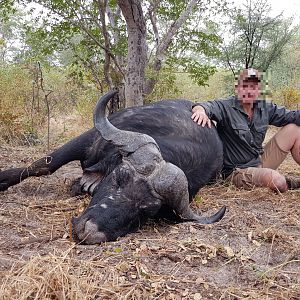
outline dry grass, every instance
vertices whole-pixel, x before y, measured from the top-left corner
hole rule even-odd
[[[214,210],[225,204],[229,208],[223,221],[213,225],[201,226],[193,223],[171,224],[163,221],[157,222],[149,221],[140,231],[128,235],[117,241],[97,246],[76,245],[69,239],[69,219],[84,209],[90,197],[76,197],[70,198],[68,188],[71,180],[80,174],[79,164],[71,163],[46,178],[32,178],[0,194],[0,299],[269,299],[300,299],[300,195],[298,191],[276,194],[265,189],[241,190],[220,183],[206,187],[201,190],[201,203],[193,203],[194,209]],[[0,169],[27,164],[42,154],[40,149],[19,147],[0,146]],[[289,157],[281,168],[281,172],[292,172],[300,175],[300,171]]]

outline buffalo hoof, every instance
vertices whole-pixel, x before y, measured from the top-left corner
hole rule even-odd
[[[70,190],[71,197],[79,196],[85,194],[82,190],[80,182],[81,178],[81,177],[76,179],[71,183]]]

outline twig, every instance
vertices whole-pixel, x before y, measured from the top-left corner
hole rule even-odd
[[[278,265],[267,270],[261,275],[262,277],[266,275],[268,273],[272,271],[287,265],[291,263],[293,263],[300,262],[300,260],[298,259],[294,259],[296,260],[292,260],[284,262]]]
[[[12,245],[11,248],[17,249],[29,244],[37,243],[48,242],[53,241],[59,239],[63,237],[62,235],[55,235],[51,237],[52,236],[50,236],[34,238],[29,238],[28,240],[21,242],[20,243],[16,245]]]
[[[51,150],[50,149],[50,106],[48,98],[48,96],[54,91],[50,90],[46,90],[44,86],[44,80],[42,71],[40,62],[38,62],[38,68],[40,76],[40,82],[39,80],[40,86],[44,94],[44,101],[46,105],[47,115],[47,151]]]
[[[276,235],[276,234],[277,233],[273,234],[271,245],[269,253],[267,263],[267,267],[269,264],[270,258],[272,251],[273,246]]]

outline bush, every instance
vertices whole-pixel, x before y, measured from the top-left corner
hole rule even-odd
[[[74,113],[78,112],[85,122],[91,124],[92,114],[97,98],[97,91],[93,84],[85,82],[79,86],[68,76],[68,72],[62,68],[42,69],[42,81],[39,66],[35,63],[23,65],[9,65],[0,69],[0,141],[17,144],[31,144],[36,142],[36,140],[45,141],[44,137],[47,133],[47,124],[48,116],[47,105],[49,106],[49,116],[51,120],[51,126],[53,120],[57,118],[61,120]],[[51,142],[53,142],[53,134],[57,128],[50,127]],[[69,126],[78,127],[78,121]],[[45,95],[47,95],[47,104],[45,100]]]
[[[199,101],[204,101],[224,98],[229,96],[234,93],[234,77],[232,73],[220,70],[209,78],[207,86],[199,86],[192,81],[188,74],[179,73],[177,76],[176,83],[180,91],[179,96],[185,99],[193,100],[198,102]]]
[[[17,67],[13,66],[6,68],[0,68],[0,73],[0,138],[5,141],[10,142],[14,140],[19,140],[23,138],[26,132],[26,126],[23,126],[25,121],[27,125],[27,112],[25,107],[26,99],[30,97],[31,83],[24,69]]]
[[[287,86],[280,89],[273,93],[273,97],[275,102],[280,104],[290,109],[300,109],[300,89],[296,87],[292,86]]]
[[[148,103],[157,101],[162,99],[166,99],[177,98],[180,92],[180,87],[176,84],[177,78],[178,77],[174,70],[170,68],[163,68],[159,74],[158,77],[158,81],[155,85],[153,90],[152,93],[146,96],[144,103]],[[146,77],[151,78],[151,76],[157,76],[152,74],[151,73],[148,69]]]
[[[100,92],[96,90],[97,89],[91,87],[89,90],[82,90],[80,94],[76,95],[77,100],[76,107],[76,111],[78,112],[82,119],[85,124],[86,125],[93,126],[93,113],[97,102],[99,98]]]

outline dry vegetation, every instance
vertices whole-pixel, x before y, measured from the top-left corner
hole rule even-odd
[[[249,191],[241,190],[220,183],[203,188],[193,207],[205,211],[215,210],[225,204],[229,209],[224,219],[215,225],[201,226],[193,223],[171,224],[164,221],[156,222],[150,221],[140,230],[116,241],[98,246],[75,245],[69,238],[69,222],[71,217],[81,212],[89,200],[89,196],[70,197],[68,188],[72,179],[80,175],[80,169],[78,163],[71,163],[47,178],[32,178],[0,194],[0,299],[254,299],[300,299],[300,196],[299,191],[276,194],[265,189],[257,189]],[[27,165],[42,154],[42,149],[20,147],[14,148],[4,144],[0,148],[0,170],[21,165]],[[292,172],[300,175],[290,157],[282,167],[283,172]]]

